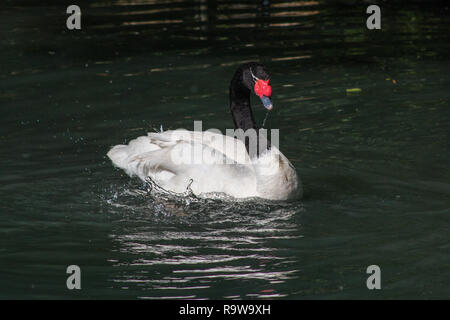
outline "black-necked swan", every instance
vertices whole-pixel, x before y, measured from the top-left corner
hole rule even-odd
[[[237,139],[233,136],[209,131],[188,131],[183,129],[149,133],[131,141],[126,145],[115,145],[107,154],[115,166],[124,170],[129,176],[137,176],[145,181],[150,178],[161,187],[169,191],[180,193],[185,192],[188,187],[195,195],[208,197],[208,194],[224,193],[235,198],[257,197],[274,200],[284,200],[301,197],[302,186],[294,168],[287,158],[272,144],[267,142],[257,128],[250,104],[251,91],[257,95],[268,110],[272,109],[271,95],[272,89],[269,83],[269,75],[265,66],[251,61],[238,67],[231,81],[229,91],[231,111],[235,126],[236,132],[256,132],[256,139],[252,140],[249,134]]]

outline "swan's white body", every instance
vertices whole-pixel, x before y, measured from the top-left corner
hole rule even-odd
[[[143,180],[150,178],[160,186],[167,190],[179,193],[186,191],[189,185],[193,193],[200,196],[205,196],[209,193],[223,193],[236,198],[258,197],[275,200],[286,200],[301,196],[302,191],[301,184],[293,167],[287,158],[274,146],[257,157],[250,159],[245,146],[241,141],[233,137],[211,132],[190,131],[184,130],[176,130],[149,134],[131,141],[126,145],[116,145],[108,152],[108,156],[116,166],[124,170],[129,176],[137,176]]]

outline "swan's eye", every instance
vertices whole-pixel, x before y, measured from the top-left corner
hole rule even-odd
[[[260,79],[255,82],[254,89],[255,94],[259,96],[261,99],[263,96],[270,97],[272,94],[272,89],[269,83],[270,79],[266,80],[262,80]]]

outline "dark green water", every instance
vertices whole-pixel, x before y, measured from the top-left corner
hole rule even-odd
[[[35,4],[31,1],[7,1],[0,10],[0,142],[0,298],[264,298],[311,299],[449,298],[450,288],[450,197],[449,142],[450,123],[449,10],[445,5],[382,5],[382,31],[368,31],[365,26],[367,4],[342,5],[343,1],[275,2],[267,9],[252,4],[225,6],[219,1],[215,11],[199,1],[106,1],[79,1],[82,11],[82,31],[68,31],[65,26],[67,4]],[[275,108],[265,127],[280,128],[280,149],[294,164],[304,183],[305,195],[301,201],[275,203],[259,201],[234,203],[166,200],[148,195],[146,186],[113,167],[105,155],[109,148],[160,127],[193,129],[193,120],[203,120],[203,128],[232,128],[227,95],[229,81],[238,63],[251,60],[263,62],[271,69]],[[381,266],[382,290],[371,291],[366,288],[366,267],[373,264]],[[82,290],[66,290],[67,265],[80,265],[82,272]],[[254,112],[260,124],[266,113],[255,99]],[[361,92],[347,93],[350,88],[360,88]]]

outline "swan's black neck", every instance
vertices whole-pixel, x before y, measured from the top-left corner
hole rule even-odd
[[[250,129],[254,129],[257,134],[257,157],[263,151],[270,148],[270,143],[265,143],[264,150],[260,150],[260,141],[259,132],[253,114],[250,103],[250,95],[253,91],[254,84],[250,74],[250,68],[260,65],[256,63],[249,63],[243,65],[238,68],[233,77],[230,84],[229,96],[230,100],[230,108],[235,126],[235,129],[242,129],[244,132]],[[249,143],[249,139],[246,138],[244,142],[248,153],[251,157],[255,155],[250,154]]]
[[[235,126],[236,130],[238,128],[245,130],[252,129],[258,130],[256,124],[251,107],[250,102],[250,89],[246,87],[242,80],[242,70],[238,70],[235,74],[231,82],[230,87],[230,108]]]

